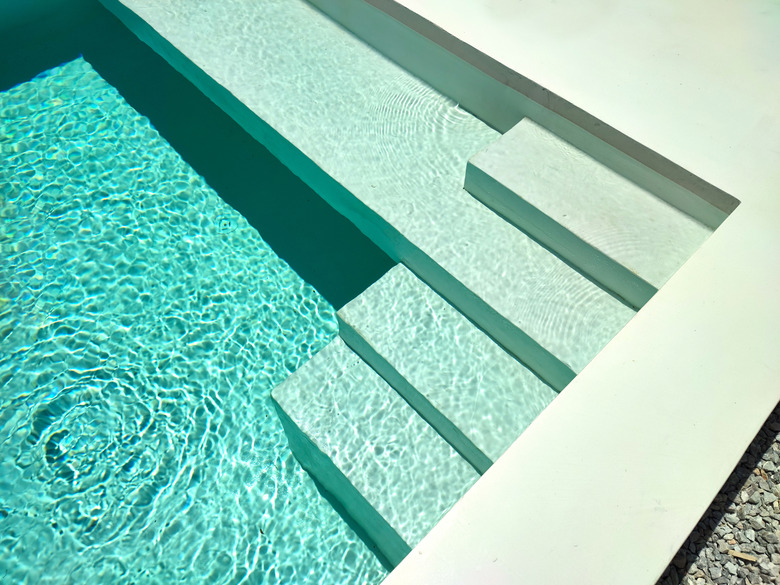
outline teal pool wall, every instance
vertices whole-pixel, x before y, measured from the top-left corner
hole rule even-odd
[[[131,32],[95,0],[82,0],[64,10],[55,2],[49,11],[0,36],[0,52],[9,57],[0,68],[0,91],[32,78],[36,74],[82,55],[122,96],[133,108],[145,116],[196,172],[259,231],[264,240],[305,280],[311,284],[337,309],[356,296],[395,264],[351,223],[333,209],[202,93]]]

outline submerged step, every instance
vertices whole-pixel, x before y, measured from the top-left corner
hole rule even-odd
[[[526,118],[488,147],[470,159],[467,168],[465,186],[473,195],[582,271],[636,307],[640,307],[652,296],[710,235],[711,229],[603,165],[547,130]]]
[[[482,474],[489,467],[556,396],[556,392],[508,354],[443,299],[418,279],[404,265],[397,265],[367,290],[339,311],[340,333],[343,339],[399,392],[423,417]]]
[[[271,392],[293,452],[302,465],[342,506],[349,515],[364,531],[391,564],[398,564],[478,478],[478,474],[373,370],[338,338]]]
[[[145,40],[153,46],[317,192],[393,258],[402,261],[435,290],[554,387],[561,390],[635,314],[629,309],[478,201],[462,188],[467,160],[499,137],[498,133],[354,37],[302,0],[268,0],[260,3],[230,0],[154,3],[138,0],[101,0]]]

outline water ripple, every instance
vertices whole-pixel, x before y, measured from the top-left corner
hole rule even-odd
[[[374,136],[376,146],[381,152],[392,155],[392,151],[404,144],[419,143],[419,136],[426,136],[435,143],[446,144],[447,134],[464,122],[469,116],[455,101],[445,97],[429,86],[415,78],[405,75],[400,75],[377,89],[377,97],[373,99],[366,131]]]
[[[0,571],[5,581],[23,583],[89,583],[173,583],[300,582],[348,556],[363,571],[381,575],[376,560],[325,501],[294,460],[268,396],[271,389],[336,335],[334,310],[277,257],[240,215],[223,202],[84,61],[78,60],[0,95],[0,149],[13,155],[0,160],[0,385]]]

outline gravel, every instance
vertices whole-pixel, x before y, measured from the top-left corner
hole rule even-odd
[[[776,585],[780,583],[780,404],[768,419],[711,505],[689,537],[679,550],[656,585]]]

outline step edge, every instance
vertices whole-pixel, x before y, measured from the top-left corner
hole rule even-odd
[[[339,334],[347,346],[353,351],[393,388],[426,423],[430,426],[482,476],[493,462],[462,430],[443,413],[421,392],[416,388],[369,342],[361,334],[358,327],[347,321],[343,314],[338,314]]]
[[[340,504],[353,522],[360,526],[372,543],[392,566],[397,566],[411,551],[411,547],[388,522],[365,498],[362,494],[333,462],[299,426],[286,411],[282,403],[274,394],[275,390],[271,394],[271,399],[286,435],[290,450],[306,472],[310,475]],[[330,473],[322,473],[323,469],[328,469]]]
[[[645,305],[658,289],[623,264],[600,250],[540,210],[517,193],[481,168],[472,156],[467,165],[464,187],[473,197],[557,256],[578,272],[602,288],[630,308],[638,310]]]

